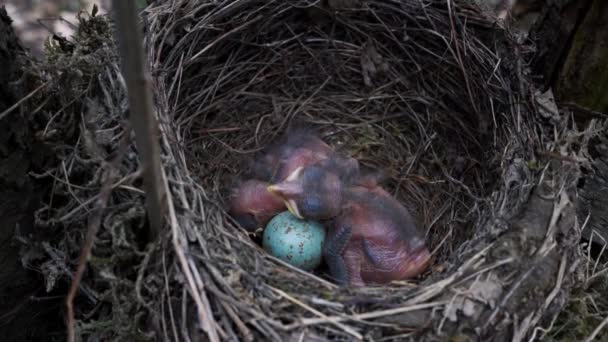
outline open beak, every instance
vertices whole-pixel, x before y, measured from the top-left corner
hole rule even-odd
[[[291,194],[295,191],[297,186],[295,184],[287,182],[288,183],[283,183],[271,185],[267,187],[267,191],[277,195],[283,200],[287,208],[292,214],[300,219],[304,219],[300,213],[294,200],[288,198],[290,194]]]
[[[297,205],[294,204],[296,203],[290,200],[286,200],[285,203],[289,211],[295,216],[300,219],[304,219],[302,215],[299,212],[297,208]]]
[[[296,181],[299,179],[303,169],[303,167],[298,167],[282,182],[268,186],[266,190],[282,198],[286,206],[291,213],[298,218],[303,219],[293,198],[294,197],[303,193],[303,190],[300,182]]]

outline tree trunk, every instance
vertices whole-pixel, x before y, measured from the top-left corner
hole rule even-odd
[[[604,0],[548,0],[529,36],[536,42],[538,50],[533,66],[536,72],[544,76],[543,84],[545,88],[552,88],[559,103],[573,110],[576,120],[583,124],[590,119],[608,119],[608,2]],[[608,189],[608,152],[592,161],[592,169],[586,179],[580,193],[578,213],[582,222],[590,215],[589,221],[583,232],[583,238],[590,239],[593,230],[608,240],[608,200],[606,196]],[[601,244],[601,240],[596,236],[593,240]],[[602,149],[598,144],[595,149]]]
[[[608,188],[608,154],[594,159],[592,173],[585,178],[585,182],[579,194],[580,204],[578,214],[582,222],[589,216],[588,221],[582,232],[583,236],[595,243],[604,244],[608,244],[608,196],[606,195]]]
[[[529,35],[534,41],[537,48],[537,52],[534,60],[532,66],[535,72],[543,76],[543,86],[547,88],[555,86],[565,59],[569,52],[574,37],[580,24],[588,11],[590,5],[593,0],[547,0],[530,31]]]
[[[572,102],[598,112],[608,113],[608,2],[601,0],[593,0],[580,25],[573,36],[572,41],[559,75],[556,81],[556,95],[563,101]]]
[[[9,112],[5,112],[31,91],[28,87],[27,72],[31,60],[22,47],[11,26],[12,21],[8,16],[4,7],[0,8],[0,131],[0,199],[0,329],[3,340],[47,340],[49,329],[56,329],[57,319],[47,320],[44,314],[52,310],[57,318],[61,320],[60,311],[57,307],[50,307],[46,302],[35,299],[45,295],[43,279],[36,273],[26,269],[21,260],[36,258],[31,252],[23,253],[22,244],[18,241],[17,236],[27,237],[34,228],[34,213],[38,206],[38,200],[34,186],[27,174],[34,165],[34,161],[44,149],[36,145],[27,117],[17,108]]]

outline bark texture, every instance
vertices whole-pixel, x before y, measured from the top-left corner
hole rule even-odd
[[[61,308],[49,305],[45,298],[44,284],[38,273],[27,269],[23,261],[27,258],[37,258],[22,252],[22,245],[18,237],[26,238],[34,231],[34,214],[40,200],[36,195],[36,186],[27,175],[29,171],[42,165],[44,148],[36,143],[28,118],[18,107],[8,113],[5,112],[31,91],[27,82],[30,58],[23,49],[11,26],[11,20],[8,16],[4,7],[0,7],[0,73],[0,138],[0,330],[4,340],[36,340],[40,338],[46,339],[61,319]],[[54,319],[44,318],[49,311],[54,311]]]
[[[556,88],[558,97],[563,101],[569,101],[599,112],[608,113],[608,2],[599,0],[593,0],[574,35],[557,82]]]
[[[574,1],[570,0],[548,0],[530,35],[537,44],[537,55],[533,65],[536,72],[544,76],[544,88],[553,87],[558,102],[572,110],[578,122],[584,124],[591,119],[608,120],[608,2],[601,0]],[[608,189],[608,160],[605,153],[593,161],[592,167],[584,182],[584,186],[580,190],[578,214],[582,223],[589,214],[589,221],[582,233],[584,238],[590,239],[594,230],[608,240],[608,200],[605,194]],[[600,150],[604,145],[600,143],[590,147]],[[593,242],[604,243],[596,235]]]

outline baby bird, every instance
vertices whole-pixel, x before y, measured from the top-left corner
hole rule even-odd
[[[367,187],[357,186],[347,190],[341,214],[335,218],[329,230],[323,253],[332,277],[340,285],[363,286],[369,284],[382,284],[397,280],[402,280],[414,277],[425,271],[430,262],[430,254],[425,245],[424,237],[417,229],[413,219],[405,207],[381,187]]]
[[[302,187],[300,182],[291,182],[295,179],[299,179],[302,170],[326,160],[338,160],[333,149],[319,138],[313,130],[301,128],[290,129],[281,139],[271,145],[259,156],[252,161],[250,179],[234,189],[230,201],[230,213],[241,226],[250,231],[263,226],[275,215],[287,208],[299,217],[298,210],[277,194],[281,191],[288,193],[307,203],[306,207],[320,212],[333,209],[326,206],[326,202],[320,201],[314,196],[314,191],[308,196],[308,189],[315,189],[318,185]],[[285,182],[284,189],[269,187],[269,181]],[[307,180],[315,183],[314,168],[305,172]],[[329,162],[323,162],[322,165],[329,165]],[[331,182],[331,178],[327,180]]]
[[[298,168],[284,181],[270,186],[269,190],[280,196],[294,215],[302,218],[318,220],[329,220],[329,228],[323,253],[331,275],[339,285],[363,286],[367,284],[381,284],[411,278],[425,271],[430,262],[430,254],[425,245],[424,236],[417,230],[414,220],[406,208],[379,185],[382,174],[360,174],[357,164],[351,164],[343,159],[328,159],[311,166]]]
[[[289,211],[298,218],[305,218],[319,221],[333,218],[339,214],[343,203],[344,189],[355,180],[359,172],[359,164],[355,159],[342,157],[336,154],[308,166],[299,166],[284,180],[268,187],[268,190],[282,198]]]
[[[319,161],[328,158],[335,153],[332,148],[327,144],[312,130],[299,127],[291,129],[282,137],[268,146],[258,157],[253,160],[251,167],[251,174],[252,178],[273,182],[284,180],[299,167],[303,167],[314,164]]]
[[[245,229],[252,232],[259,227],[264,227],[272,217],[285,210],[285,206],[284,202],[281,198],[267,190],[269,183],[258,180],[247,180],[233,190],[230,197],[230,207],[229,212],[234,219]]]

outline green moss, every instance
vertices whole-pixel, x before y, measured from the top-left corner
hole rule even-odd
[[[112,258],[96,257],[98,256],[92,255],[89,260],[89,264],[90,264],[97,267],[101,267],[109,265],[111,265],[113,261]]]
[[[534,171],[542,169],[543,166],[540,164],[538,160],[531,160],[527,162],[527,165],[530,170]]]
[[[608,299],[605,294],[606,288],[608,284],[608,276],[604,276],[596,280],[586,288],[573,292],[569,303],[559,316],[548,336],[547,341],[582,341],[592,333],[605,317],[608,310]],[[608,341],[608,329],[603,329],[596,338],[597,341]]]
[[[470,342],[472,341],[470,337],[465,335],[454,335],[456,336],[451,336],[449,341],[452,342]]]
[[[147,5],[147,1],[145,0],[135,0],[138,7],[141,8],[145,8]]]

